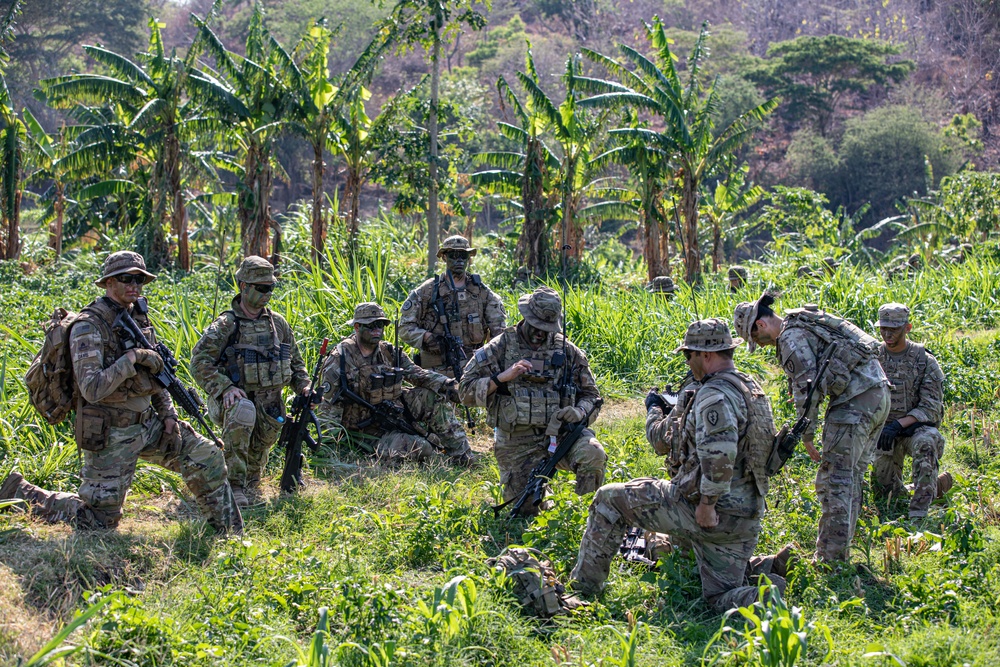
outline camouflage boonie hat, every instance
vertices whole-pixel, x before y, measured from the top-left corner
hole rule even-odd
[[[387,325],[390,321],[386,316],[384,311],[380,305],[374,302],[365,302],[357,305],[354,311],[354,317],[347,324],[352,326],[355,324],[370,324],[376,322],[382,322]]]
[[[237,282],[241,282],[253,284],[275,284],[277,280],[274,274],[274,266],[266,259],[259,256],[248,256],[243,261],[236,275]]]
[[[475,256],[478,251],[476,248],[472,248],[468,240],[464,237],[460,235],[453,235],[444,240],[437,254],[438,257],[451,250],[460,250],[467,251],[470,257]]]
[[[799,278],[812,277],[816,277],[816,274],[812,268],[808,266],[804,265],[798,267],[796,273]]]
[[[880,307],[878,313],[879,317],[878,324],[879,327],[896,328],[904,326],[908,323],[910,310],[906,305],[900,303],[892,302]]]
[[[739,265],[735,265],[728,268],[728,278],[730,281],[735,280],[740,280],[744,282],[748,279],[748,273],[745,267]]]
[[[728,324],[722,318],[712,318],[693,322],[686,331],[683,342],[674,350],[675,354],[684,350],[715,352],[734,349],[744,342],[741,338],[733,339]]]
[[[105,287],[108,278],[125,273],[140,273],[146,276],[149,283],[156,279],[155,275],[147,271],[144,259],[140,254],[130,251],[118,251],[108,255],[103,264],[101,277],[94,283],[98,286]]]
[[[561,313],[562,309],[561,299],[556,291],[544,285],[530,294],[522,295],[518,301],[518,308],[525,321],[537,329],[550,332],[559,332],[562,327]]]
[[[734,311],[734,327],[737,335],[747,342],[749,352],[753,352],[758,345],[753,341],[751,334],[752,328],[756,321],[759,308],[759,304],[761,300],[766,294],[766,292],[753,302],[743,302],[737,305]]]
[[[671,277],[667,276],[657,276],[647,285],[646,289],[652,293],[671,293],[676,291],[676,287]]]

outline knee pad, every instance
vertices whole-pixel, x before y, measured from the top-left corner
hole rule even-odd
[[[249,429],[253,428],[256,422],[256,408],[253,402],[248,399],[239,399],[233,406],[229,408],[226,414],[227,427],[245,427]]]

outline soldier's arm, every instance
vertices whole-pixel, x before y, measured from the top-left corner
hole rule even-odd
[[[467,362],[458,389],[461,402],[465,405],[473,407],[486,407],[491,393],[490,389],[492,385],[491,376],[506,370],[500,367],[504,352],[503,337],[497,336],[477,351]]]
[[[440,392],[442,387],[449,382],[449,378],[442,374],[419,367],[411,360],[405,352],[400,352],[400,366],[403,370],[404,376],[410,383],[416,386],[425,388],[435,392]]]
[[[423,307],[420,297],[422,291],[418,288],[411,291],[400,310],[399,329],[399,336],[401,341],[414,348],[421,350],[423,337],[427,330],[420,326],[423,314]]]
[[[576,406],[586,412],[590,410],[600,396],[594,376],[585,353],[574,345],[570,344],[567,348],[574,359],[574,380],[577,386]],[[596,413],[591,420],[596,419]]]
[[[136,375],[137,369],[127,355],[123,355],[108,367],[104,369],[103,350],[104,343],[100,331],[92,324],[84,320],[73,325],[70,338],[70,348],[75,380],[82,397],[89,403],[99,402],[117,390],[124,381]]]
[[[484,286],[487,293],[484,311],[484,322],[488,331],[488,339],[493,338],[506,328],[506,313],[501,299],[495,292]]]
[[[320,405],[316,408],[315,413],[320,423],[320,428],[324,437],[329,437],[340,432],[342,428],[343,409],[344,405],[338,394],[340,387],[340,363],[339,350],[335,349],[326,359],[322,370],[321,381],[324,386],[324,395]]]
[[[817,370],[815,350],[812,345],[809,335],[800,329],[786,330],[781,336],[779,347],[779,360],[789,380],[791,391],[796,408],[797,419],[802,417],[809,384],[815,378]],[[809,413],[810,424],[803,436],[804,440],[812,441],[817,427],[817,417],[823,396],[819,387],[814,393]]]
[[[917,406],[907,414],[914,417],[916,421],[940,424],[943,418],[943,388],[944,376],[939,364],[933,355],[927,352],[927,362],[922,381],[918,389],[919,400]]]
[[[669,428],[670,424],[669,413],[665,413],[659,406],[653,406],[647,411],[646,426],[646,437],[656,453],[660,455],[668,455],[670,452],[670,444]]]
[[[207,328],[202,336],[193,348],[190,369],[191,374],[197,383],[209,396],[221,400],[222,394],[234,384],[217,363],[222,351],[234,329],[235,323],[225,316],[220,316]]]
[[[301,394],[310,385],[310,377],[290,325],[283,318],[280,322],[283,329],[282,333],[283,341],[291,344],[291,354],[290,358],[292,374],[291,385],[295,392]]]
[[[718,497],[729,492],[733,475],[733,468],[737,453],[739,435],[737,418],[732,399],[720,390],[708,385],[697,394],[694,412],[696,421],[695,436],[695,443],[702,473],[700,491],[703,496]]]

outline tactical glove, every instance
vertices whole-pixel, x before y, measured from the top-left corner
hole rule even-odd
[[[453,379],[449,379],[447,383],[444,385],[445,395],[449,401],[456,404],[460,403],[460,397],[458,391],[458,385],[457,381]]]
[[[645,406],[648,412],[653,406],[658,407],[665,413],[669,412],[670,408],[659,392],[654,389],[647,394],[645,401]]]
[[[140,348],[134,349],[135,359],[134,365],[144,366],[154,375],[160,372],[164,369],[163,361],[159,354],[151,350]]]
[[[896,438],[898,437],[903,428],[898,420],[894,420],[893,422],[889,423],[884,426],[877,443],[877,448],[881,451],[889,452],[893,450]]]
[[[586,412],[580,408],[573,406],[569,406],[562,408],[555,413],[555,417],[559,419],[564,423],[575,423],[583,421],[586,417]]]

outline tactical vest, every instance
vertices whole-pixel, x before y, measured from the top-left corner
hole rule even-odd
[[[363,356],[359,347],[354,339],[348,338],[338,345],[341,380],[352,391],[374,406],[387,401],[399,404],[402,396],[403,369],[395,366],[393,347],[387,342],[381,340],[369,363]],[[345,400],[343,404],[343,427],[356,430],[356,425],[370,417],[367,410],[354,402]]]
[[[434,276],[430,302],[424,311],[420,326],[436,335],[445,335],[445,320],[451,334],[461,339],[467,354],[471,355],[472,351],[482,346],[486,338],[486,326],[483,319],[486,291],[479,276],[475,274],[467,274],[465,289],[454,289],[439,276]],[[421,349],[421,364],[426,368],[438,367],[446,363],[443,355]],[[443,287],[448,289],[448,295],[441,295]],[[445,316],[440,314],[443,309]]]
[[[835,353],[830,358],[830,364],[819,388],[826,396],[837,397],[848,387],[852,372],[858,367],[876,358],[881,344],[874,338],[850,322],[812,306],[807,307],[787,311],[784,321],[783,329],[803,328],[819,338],[823,348],[817,351],[817,361],[824,358],[830,346],[836,342],[837,346]]]
[[[909,342],[913,350],[908,349],[901,355],[892,355],[884,345],[880,346],[879,361],[892,386],[889,420],[894,420],[905,415],[919,403],[918,388],[922,383],[927,366],[927,349],[921,344]]]
[[[238,317],[232,309],[223,313],[233,320],[233,330],[218,360],[218,364],[224,367],[224,371],[234,384],[245,391],[254,392],[287,385],[292,380],[291,357],[291,343],[280,342],[271,311],[267,308],[261,316],[253,320]]]
[[[564,369],[572,373],[572,369],[566,369],[567,360],[562,348],[562,334],[554,334],[552,346],[533,351],[527,344],[523,345],[515,327],[510,327],[501,334],[504,338],[504,354],[501,367],[506,370],[519,360],[526,359],[532,363],[532,370],[507,383],[510,396],[498,396],[488,411],[488,424],[509,433],[518,427],[532,427],[545,428],[552,416],[559,408],[576,404],[576,387],[568,388],[561,392],[560,388],[563,381]]]
[[[688,419],[690,408],[694,405],[698,392],[709,386],[725,383],[737,390],[746,406],[746,421],[738,437],[737,454],[734,464],[733,476],[734,480],[750,475],[761,498],[765,498],[768,490],[768,477],[766,473],[766,465],[774,445],[775,425],[769,400],[759,385],[747,375],[736,371],[724,371],[713,375],[695,391],[683,415],[683,461],[676,480],[688,500],[694,502],[700,499],[701,466],[697,455],[694,420]]]
[[[101,297],[83,309],[74,324],[81,322],[90,322],[100,333],[103,344],[103,365],[105,369],[111,366],[133,346],[113,331],[113,324],[119,312],[119,307],[115,305],[106,297]],[[159,392],[161,388],[144,368],[137,368],[136,374],[122,382],[112,393],[102,399],[99,403],[123,403],[131,398],[150,396]],[[131,315],[151,345],[156,345],[155,332],[146,315],[133,308]]]

